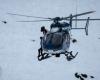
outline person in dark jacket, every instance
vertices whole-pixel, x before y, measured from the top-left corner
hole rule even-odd
[[[42,31],[45,36],[47,32],[48,32],[46,28],[45,30],[45,26],[42,26],[41,29],[41,33]]]

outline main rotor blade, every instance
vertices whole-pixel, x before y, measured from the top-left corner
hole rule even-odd
[[[53,21],[51,20],[35,20],[33,21],[15,21],[18,22],[37,22],[48,21]]]
[[[86,21],[88,19],[72,19],[72,21],[77,21],[75,20],[80,21]],[[89,21],[99,21],[100,19],[89,19]],[[71,19],[66,19],[69,20]]]
[[[32,21],[15,21],[18,22],[36,22],[49,21],[53,21],[51,20],[34,20]],[[72,21],[77,21],[75,20],[80,21],[86,21],[88,19],[72,19]],[[100,19],[89,19],[89,21],[99,21]],[[66,19],[69,21],[71,19]]]
[[[72,15],[72,17],[76,17],[88,14],[94,13],[96,11],[88,11],[90,12],[79,13],[81,14]],[[62,19],[66,19],[65,20],[71,17],[69,16]]]
[[[15,15],[19,16],[28,17],[38,18],[45,19],[50,19],[52,18],[47,18],[34,16],[31,16],[19,14],[10,13],[6,13],[10,15]]]

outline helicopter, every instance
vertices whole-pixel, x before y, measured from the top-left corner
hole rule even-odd
[[[70,61],[76,57],[78,53],[78,52],[74,55],[73,56],[73,51],[69,51],[71,40],[71,30],[85,30],[86,35],[88,35],[88,31],[89,21],[95,21],[100,20],[100,19],[90,19],[90,17],[89,17],[86,19],[79,19],[76,17],[89,14],[96,12],[94,11],[90,11],[86,12],[78,14],[73,15],[71,14],[67,17],[62,17],[46,18],[42,17],[30,16],[18,14],[9,13],[7,14],[14,15],[29,17],[40,18],[44,20],[27,21],[16,21],[19,22],[33,22],[48,21],[52,21],[51,26],[50,24],[50,29],[48,32],[45,28],[45,26],[42,26],[41,28],[41,32],[43,32],[43,36],[40,37],[40,48],[38,50],[38,55],[37,57],[39,61],[46,59],[53,56],[58,57],[60,57],[61,54],[65,55],[66,59],[69,61]],[[84,28],[80,28],[76,27],[74,28],[72,24],[73,22],[74,21],[86,21],[85,27]],[[78,41],[75,39],[71,41],[74,43]]]

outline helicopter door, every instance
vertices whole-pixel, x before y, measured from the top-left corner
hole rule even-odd
[[[68,33],[66,36],[66,39],[63,43],[63,48],[64,50],[68,50],[70,46],[70,35]]]

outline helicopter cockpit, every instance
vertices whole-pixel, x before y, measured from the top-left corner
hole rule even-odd
[[[53,21],[55,22],[51,24],[50,27],[50,31],[53,32],[60,32],[65,30],[69,30],[70,28],[70,24],[66,22]]]

